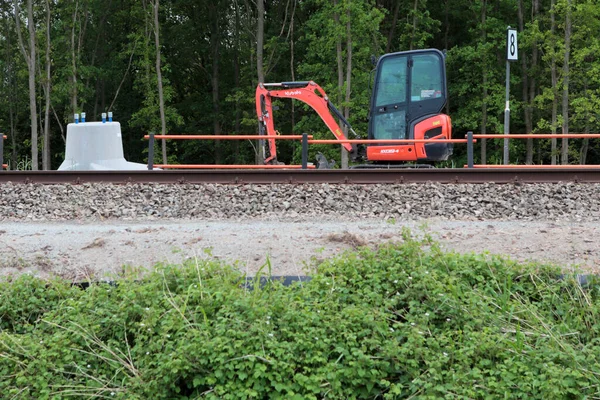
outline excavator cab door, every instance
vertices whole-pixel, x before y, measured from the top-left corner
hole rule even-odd
[[[377,64],[371,101],[369,125],[369,139],[412,139],[451,138],[451,125],[449,116],[440,114],[447,101],[447,91],[444,56],[439,50],[428,49],[387,54],[381,57]],[[452,152],[451,145],[444,143],[429,144],[419,143],[419,144],[383,145],[370,146],[367,150],[367,158],[372,161],[412,161],[425,160],[434,161],[447,159]]]

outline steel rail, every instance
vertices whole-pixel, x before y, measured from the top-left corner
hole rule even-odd
[[[129,183],[192,184],[212,183],[223,184],[312,184],[319,183],[342,184],[401,184],[434,182],[448,184],[466,183],[471,184],[494,183],[555,183],[559,182],[600,183],[600,169],[570,169],[566,170],[548,169],[531,170],[514,168],[510,169],[479,168],[475,169],[383,169],[323,170],[234,170],[136,171],[6,171],[0,172],[0,184],[11,182],[15,184],[31,183],[40,184],[69,184],[102,183],[125,184]]]
[[[593,134],[575,133],[570,134],[473,134],[473,138],[478,139],[533,139],[572,138],[578,139],[585,138],[600,138],[600,134]]]
[[[475,168],[498,169],[525,169],[529,170],[534,169],[560,170],[579,169],[591,169],[596,171],[600,170],[600,165],[596,164],[592,165],[588,164],[588,165],[532,165],[490,165],[476,164],[472,166]],[[467,168],[467,166],[464,167]]]

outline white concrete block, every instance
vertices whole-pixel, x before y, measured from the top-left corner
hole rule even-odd
[[[84,122],[75,124],[71,123],[67,125],[67,138],[65,159],[58,170],[143,170],[148,168],[146,164],[135,163],[126,161],[124,157],[121,129],[119,122]]]

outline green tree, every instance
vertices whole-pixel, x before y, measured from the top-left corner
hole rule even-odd
[[[467,130],[475,130],[478,126],[481,133],[501,132],[504,106],[504,70],[506,31],[506,25],[487,1],[469,3],[464,15],[469,15],[465,19],[469,22],[467,45],[453,47],[448,51],[447,68],[449,82],[450,112],[453,123],[453,131],[461,137]],[[493,147],[489,153],[485,140],[481,144],[481,163],[485,165],[488,161],[499,162],[499,143],[491,142]]]
[[[37,101],[36,72],[37,62],[36,28],[34,19],[33,0],[27,0],[25,4],[26,9],[27,31],[27,36],[25,40],[22,30],[22,24],[21,5],[18,0],[14,0],[14,9],[13,9],[16,26],[19,47],[28,67],[29,96],[31,143],[31,170],[39,170],[38,159],[39,150],[38,147],[38,124]]]
[[[312,80],[318,83],[330,94],[336,93],[338,99],[344,98],[344,102],[336,105],[342,108],[346,117],[353,125],[356,132],[366,138],[370,92],[369,75],[372,68],[370,56],[382,54],[385,41],[379,30],[384,15],[372,2],[362,1],[340,0],[336,2],[321,0],[313,0],[303,4],[303,10],[309,17],[304,26],[303,45],[305,49],[305,58],[298,68],[302,80]],[[331,134],[327,132],[325,127],[318,117],[311,113],[303,116],[296,126],[295,132],[308,132],[330,138]],[[312,146],[312,152],[321,151],[330,159],[340,162],[339,150],[329,147]]]
[[[573,47],[571,61],[571,83],[570,110],[571,114],[570,123],[574,131],[586,133],[597,132],[600,127],[599,119],[600,115],[600,64],[596,61],[600,60],[600,9],[594,1],[586,0],[574,3],[573,20],[577,22],[573,28],[572,43]],[[585,164],[588,158],[588,153],[590,149],[590,139],[583,139],[575,157],[581,164]],[[577,152],[577,149],[572,149],[572,153]]]
[[[134,86],[144,98],[141,108],[134,112],[131,117],[131,126],[140,128],[146,131],[160,131],[166,135],[167,126],[181,123],[181,117],[173,106],[168,105],[174,94],[168,78],[162,76],[162,69],[168,70],[169,66],[161,61],[159,32],[158,9],[160,3],[153,1],[151,2],[144,0],[133,10],[143,23],[137,25],[137,30],[130,35],[130,39],[136,42],[138,51],[134,65],[137,71],[134,75]],[[166,144],[163,144],[163,163],[167,163]]]

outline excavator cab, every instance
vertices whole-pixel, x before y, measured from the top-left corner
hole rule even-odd
[[[441,113],[447,101],[447,92],[444,56],[439,50],[430,49],[394,53],[383,55],[377,62],[369,115],[368,139],[451,139],[451,121],[449,116]],[[376,162],[423,161],[446,161],[453,151],[453,146],[449,143],[408,143],[389,145],[372,145],[367,148],[367,160]]]

